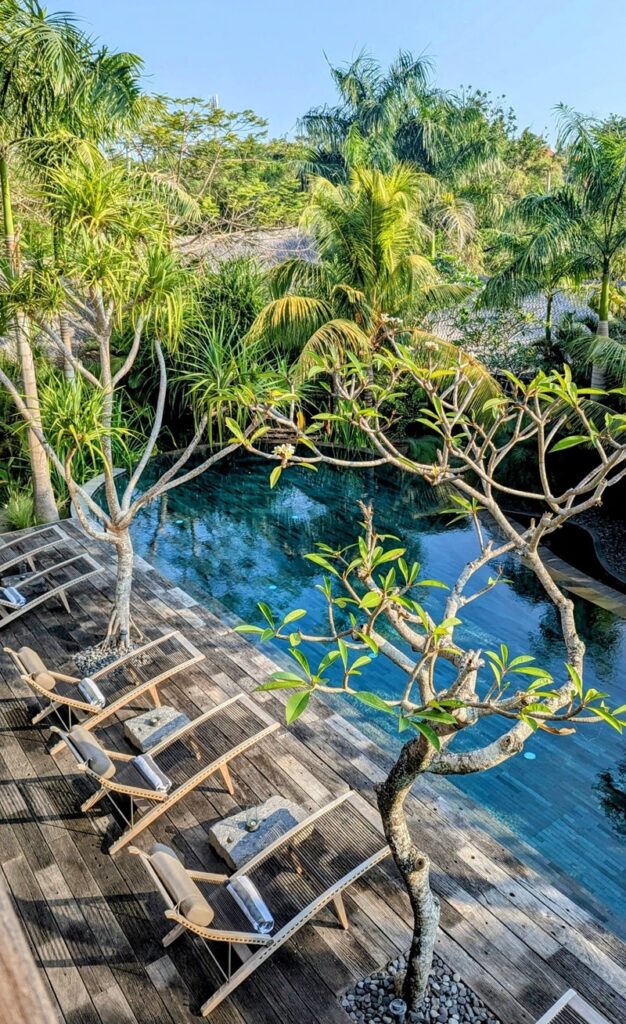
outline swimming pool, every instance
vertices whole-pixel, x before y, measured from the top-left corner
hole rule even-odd
[[[133,526],[135,551],[208,606],[218,604],[248,622],[258,622],[257,600],[265,600],[279,615],[299,606],[310,610],[306,625],[322,624],[326,602],[315,588],[324,572],[303,558],[319,539],[338,546],[355,540],[359,498],[373,499],[378,529],[399,535],[411,558],[421,561],[423,575],[451,582],[477,547],[471,529],[445,526],[442,517],[432,514],[431,491],[407,476],[385,470],[289,470],[270,491],[268,465],[254,456],[238,455],[143,509]],[[482,775],[450,780],[490,813],[489,823],[505,843],[517,835],[554,869],[576,881],[602,909],[615,928],[626,934],[625,852],[626,818],[624,802],[605,778],[610,771],[615,783],[621,762],[626,773],[626,748],[623,737],[606,725],[592,725],[565,739],[539,734],[530,739],[524,755]],[[504,573],[510,581],[465,609],[457,638],[485,648],[505,641],[514,654],[528,653],[555,673],[562,665],[563,651],[556,615],[531,573],[511,562]],[[613,704],[626,703],[626,622],[584,601],[577,602],[579,628],[588,648],[586,682],[610,693]],[[385,716],[341,701],[337,709],[390,747],[400,742]],[[381,656],[365,669],[360,684],[368,688],[397,693],[400,671]],[[164,467],[163,456],[147,472],[142,487]],[[446,594],[432,590],[430,608],[439,607]],[[486,739],[502,726],[492,720],[484,725]]]

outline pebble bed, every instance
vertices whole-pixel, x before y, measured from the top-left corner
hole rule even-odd
[[[423,1002],[418,1010],[397,1015],[390,1006],[400,993],[402,977],[406,969],[406,959],[402,957],[391,961],[385,969],[375,973],[356,985],[355,989],[344,996],[341,1001],[349,1019],[357,1024],[502,1024],[470,988],[463,983],[459,974],[452,971],[439,957],[435,956],[429,986]]]
[[[103,647],[99,645],[95,645],[84,649],[73,656],[73,660],[77,670],[84,677],[96,672],[104,668],[119,657],[119,652],[113,645],[109,648]],[[134,658],[130,664],[140,665],[146,664],[150,659],[148,654]],[[138,644],[132,644],[133,647],[141,645]]]

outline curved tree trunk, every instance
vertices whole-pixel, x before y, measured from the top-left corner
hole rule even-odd
[[[424,770],[433,753],[426,740],[420,737],[405,744],[396,763],[385,781],[376,787],[378,804],[386,837],[408,893],[414,920],[413,933],[404,987],[404,997],[410,1009],[417,1009],[425,994],[431,969],[440,913],[439,901],[430,886],[430,858],[412,841],[404,811],[404,802],[417,776]]]
[[[44,523],[57,521],[59,516],[51,480],[48,457],[43,446],[33,430],[29,429],[27,432],[32,478],[35,514],[37,522]],[[32,417],[35,426],[41,428],[41,419],[34,356],[27,335],[27,327],[24,318],[20,315],[16,319],[17,347],[20,362],[24,401]]]

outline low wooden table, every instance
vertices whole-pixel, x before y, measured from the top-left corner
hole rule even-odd
[[[219,856],[234,870],[239,868],[269,845],[307,817],[307,811],[296,804],[279,796],[275,796],[254,808],[249,808],[222,820],[212,826],[208,833],[210,844]],[[259,826],[253,831],[249,831],[246,826],[253,815],[259,822]]]
[[[131,744],[142,752],[147,752],[156,744],[188,723],[189,719],[185,714],[169,706],[161,706],[149,710],[137,716],[124,720],[124,734]]]

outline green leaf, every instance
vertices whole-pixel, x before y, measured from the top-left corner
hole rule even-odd
[[[309,663],[305,655],[300,650],[296,649],[291,649],[289,652],[292,656],[300,665],[303,670],[309,677],[311,673]]]
[[[390,561],[395,561],[405,554],[406,548],[398,548],[387,551],[378,556],[375,562],[377,566]]]
[[[262,692],[283,689],[292,689],[294,688],[303,689],[305,685],[303,680],[295,676],[290,678],[274,678],[266,683],[256,686],[254,691]]]
[[[587,435],[573,435],[562,439],[552,446],[551,452],[555,452],[571,448],[585,443],[589,443],[590,439]]]
[[[329,561],[321,555],[316,553],[307,553],[304,557],[310,561],[320,566],[337,577],[339,574]]]
[[[282,471],[283,467],[278,464],[271,472],[269,480],[270,484],[270,488],[274,487],[280,478]]]
[[[346,644],[340,637],[337,641],[337,646],[344,668],[348,667],[347,666],[348,660],[348,649]]]
[[[376,694],[368,691],[359,691],[352,694],[353,697],[363,703],[377,710],[387,713],[393,713],[392,710],[384,700]]]
[[[625,724],[620,721],[607,709],[600,707],[590,707],[589,710],[594,714],[602,719],[612,726],[617,731],[621,733]]]
[[[360,602],[359,607],[366,609],[372,609],[379,606],[383,598],[381,594],[373,591],[370,591],[364,595]]]
[[[286,625],[303,617],[307,614],[306,609],[295,609],[286,615],[283,620],[282,625]]]
[[[274,628],[274,621],[272,613],[268,605],[263,602],[258,602],[257,605],[263,616],[271,627]]]
[[[368,635],[362,632],[358,632],[357,635],[372,651],[375,656],[379,653],[379,649],[378,645],[374,639]]]
[[[434,730],[430,726],[415,719],[411,719],[411,723],[416,730],[420,732],[438,752],[440,749],[440,741],[438,736]]]
[[[261,634],[265,631],[262,627],[246,624],[242,624],[235,627],[234,631],[238,633],[246,633]]]
[[[310,691],[293,694],[287,701],[285,712],[287,725],[291,724],[304,713],[307,707],[310,699]]]

